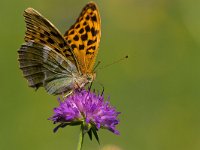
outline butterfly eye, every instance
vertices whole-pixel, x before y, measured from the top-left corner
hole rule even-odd
[[[93,76],[89,74],[87,76],[87,80],[90,82],[94,81],[93,80]]]
[[[88,82],[89,81],[92,81],[92,78],[91,77],[87,77]]]

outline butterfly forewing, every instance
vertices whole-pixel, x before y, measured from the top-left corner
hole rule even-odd
[[[101,29],[100,31],[101,26],[101,22],[99,12],[97,7],[95,3],[93,2],[89,2],[83,9],[77,20],[74,25],[72,25],[70,29],[66,32],[64,36],[68,44],[70,45],[73,50],[78,62],[80,66],[80,69],[83,74],[86,73],[91,73],[93,70],[93,68],[98,51],[99,44],[101,35]]]
[[[74,63],[76,63],[76,61],[73,53],[67,44],[63,37],[55,26],[44,17],[38,12],[32,8],[28,8],[24,11],[24,15],[27,29],[25,35],[25,41],[27,42],[31,40],[38,44],[47,45],[54,50],[59,53],[66,57]]]

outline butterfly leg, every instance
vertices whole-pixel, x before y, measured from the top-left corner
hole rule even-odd
[[[100,82],[96,82],[102,87],[101,97],[104,93],[104,89],[105,91],[103,84],[100,83]]]
[[[74,86],[74,89],[81,89],[81,88],[76,80],[75,83],[76,86]]]
[[[89,87],[88,89],[90,92],[93,82],[91,82]]]
[[[102,86],[102,90],[101,95],[102,97],[104,93],[104,86]]]
[[[71,90],[66,93],[63,92],[62,95],[63,99],[67,98],[69,96],[73,93],[73,90]]]

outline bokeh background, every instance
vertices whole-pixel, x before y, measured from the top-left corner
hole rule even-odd
[[[90,141],[87,136],[84,142],[84,150],[95,150],[107,145],[114,145],[124,150],[200,150],[200,1],[193,0],[96,0],[101,14],[102,22],[102,35],[98,57],[102,62],[103,66],[129,54],[129,59],[98,71],[97,80],[105,86],[105,95],[110,96],[112,105],[116,106],[117,110],[123,112],[120,116],[121,121],[117,128],[121,131],[121,135],[117,136],[105,130],[101,130],[99,133],[101,143],[100,147],[96,141]],[[39,11],[46,17],[63,33],[74,23],[82,8],[88,1],[84,0],[80,1],[76,0],[71,1],[67,0],[0,0],[0,65],[0,136],[0,150],[53,150],[57,149],[64,150],[75,150],[78,139],[79,127],[67,127],[54,134],[51,130],[56,126],[46,119],[53,114],[53,108],[58,106],[57,97],[49,95],[42,88],[36,92],[27,86],[27,82],[22,76],[22,72],[18,69],[17,54],[17,50],[23,42],[25,27],[24,19],[22,15],[24,10],[28,7],[32,7]],[[95,82],[95,88],[101,90],[101,87]]]

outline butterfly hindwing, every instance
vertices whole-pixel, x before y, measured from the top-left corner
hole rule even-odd
[[[97,7],[95,3],[93,2],[89,2],[83,9],[77,20],[74,25],[72,25],[70,29],[66,32],[64,36],[66,40],[73,50],[74,53],[80,66],[79,68],[83,74],[86,73],[91,73],[93,70],[93,68],[98,51],[99,44],[101,35],[101,22],[99,12]]]
[[[29,86],[37,89],[41,86],[43,86],[49,94],[60,94],[69,90],[70,90],[72,82],[72,78],[73,78],[72,74],[78,73],[74,64],[69,61],[61,55],[49,47],[47,46],[43,46],[33,42],[29,41],[21,46],[20,50],[18,51],[19,55],[20,69],[22,69],[24,76],[28,81]]]

